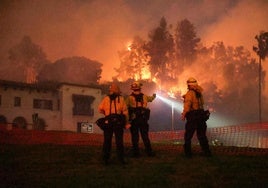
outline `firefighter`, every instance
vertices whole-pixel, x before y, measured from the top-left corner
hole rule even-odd
[[[123,164],[125,164],[124,156],[124,152],[123,137],[124,128],[129,129],[130,125],[127,120],[128,118],[128,110],[124,99],[120,94],[120,90],[119,88],[116,84],[112,83],[109,89],[109,95],[105,96],[99,105],[98,109],[100,113],[104,114],[105,116],[106,121],[107,125],[103,128],[104,136],[103,151],[103,155],[104,165],[108,165],[111,153],[112,141],[113,133],[115,136],[115,138],[117,154],[119,161]]]
[[[128,107],[129,113],[129,119],[131,123],[130,131],[131,133],[132,149],[132,153],[133,157],[138,157],[140,156],[139,143],[139,134],[140,132],[145,148],[146,152],[148,156],[154,156],[155,154],[152,149],[148,133],[149,131],[149,126],[148,122],[150,114],[150,110],[147,106],[147,102],[151,102],[156,98],[156,94],[153,94],[153,96],[147,96],[141,92],[141,88],[142,84],[136,81],[131,84],[131,87],[132,93],[127,97],[126,102]]]
[[[199,86],[196,79],[191,77],[187,81],[188,90],[186,94],[183,96],[184,100],[184,104],[183,111],[181,117],[183,121],[186,119],[185,129],[184,140],[184,152],[187,158],[191,158],[192,156],[191,145],[191,141],[195,131],[196,131],[198,140],[199,142],[204,155],[207,156],[211,156],[211,152],[209,148],[208,140],[206,135],[206,131],[207,127],[206,121],[203,117],[204,107],[204,102],[202,93],[203,89]]]

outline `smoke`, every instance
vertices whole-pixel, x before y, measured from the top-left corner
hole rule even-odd
[[[0,10],[3,16],[1,20],[1,34],[1,43],[1,56],[6,56],[8,49],[20,42],[24,35],[28,35],[32,38],[33,42],[41,46],[44,51],[47,55],[49,60],[54,61],[63,57],[82,56],[104,63],[104,79],[111,79],[113,68],[119,66],[117,55],[117,50],[122,48],[135,34],[137,30],[133,28],[133,23],[134,14],[126,7],[122,1],[89,1],[55,0],[41,1],[27,0],[25,1],[14,1],[2,3],[6,6]]]
[[[210,25],[207,29],[202,38],[206,43],[207,45],[211,45],[216,39],[219,41],[223,41],[225,45],[236,46],[243,46],[251,52],[252,56],[258,60],[256,53],[252,51],[253,46],[257,46],[257,41],[255,38],[255,36],[260,34],[260,31],[268,31],[267,16],[268,18],[268,1],[264,0],[257,1],[249,0],[244,0],[246,1],[241,1],[234,7],[224,16],[215,23]],[[267,61],[262,64],[265,71],[268,71]],[[264,92],[267,97],[268,95],[268,88],[266,87]],[[266,76],[265,82],[268,83],[268,77]]]
[[[123,48],[137,35],[147,39],[148,34],[153,28],[157,27],[162,16],[166,17],[168,23],[175,26],[178,21],[187,18],[196,26],[197,34],[205,45],[211,45],[213,41],[222,41],[227,45],[238,46],[242,45],[251,50],[253,45],[256,45],[255,35],[262,30],[268,31],[268,26],[265,21],[268,16],[268,1],[264,0],[226,0],[222,1],[206,0],[135,0],[57,0],[26,0],[22,1],[16,0],[2,0],[0,3],[0,55],[1,61],[6,61],[9,49],[20,42],[23,36],[27,35],[31,37],[33,42],[41,46],[43,50],[47,55],[48,59],[53,62],[63,57],[80,56],[84,56],[90,59],[99,61],[104,64],[102,80],[110,80],[115,75],[114,68],[120,65],[117,52]],[[265,62],[264,63],[266,71],[268,68]]]
[[[247,49],[252,50],[252,46],[256,44],[255,36],[262,30],[268,30],[268,24],[264,24],[268,21],[266,19],[268,15],[268,1],[259,1],[245,0],[238,3],[236,7],[228,11],[228,14],[220,19],[218,22],[209,26],[204,34],[203,40],[207,41],[209,44],[217,39],[220,41],[224,41],[224,43],[228,45],[235,46],[241,45],[246,47]]]

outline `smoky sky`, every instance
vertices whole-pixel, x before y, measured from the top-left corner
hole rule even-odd
[[[178,21],[186,18],[195,25],[198,36],[203,44],[210,45],[215,41],[223,41],[226,45],[239,46],[244,46],[253,53],[252,46],[256,44],[255,36],[261,31],[268,31],[268,26],[267,22],[268,14],[268,0],[203,0],[22,0],[0,0],[0,61],[6,61],[9,49],[20,42],[23,36],[27,35],[31,37],[32,41],[40,46],[46,54],[48,59],[53,62],[63,57],[82,56],[104,63],[103,69],[102,80],[110,80],[115,73],[113,69],[119,66],[118,51],[124,49],[128,43],[137,35],[147,40],[149,32],[158,26],[160,19],[164,16],[169,24],[172,24],[174,29]],[[267,64],[265,68],[267,70]]]

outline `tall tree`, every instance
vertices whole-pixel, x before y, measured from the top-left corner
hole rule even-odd
[[[135,75],[135,79],[139,80],[148,78],[151,75],[147,75],[149,74],[148,66],[149,56],[148,58],[148,53],[145,49],[145,41],[141,38],[137,36],[134,39],[132,44],[131,45],[129,51],[130,49],[131,55],[130,53],[130,58],[132,61],[134,69]]]
[[[206,96],[207,104],[213,109],[224,116],[225,114],[230,120],[234,119],[240,122],[252,122],[258,120],[258,114],[255,113],[258,111],[258,105],[257,101],[258,95],[257,89],[255,90],[252,88],[256,88],[258,84],[258,64],[255,59],[251,57],[250,52],[242,46],[235,47],[229,46],[225,46],[223,42],[216,42],[209,48],[204,48],[202,53],[198,53],[198,61],[194,62],[193,67],[197,67],[197,69],[192,69],[191,73],[196,75],[200,78],[200,82],[204,89],[204,96]],[[203,66],[199,66],[201,62]]]
[[[146,48],[148,51],[149,55],[151,58],[149,62],[152,76],[162,81],[164,83],[166,79],[167,81],[171,75],[170,74],[173,70],[172,62],[171,60],[174,55],[174,42],[173,37],[170,33],[167,24],[166,20],[163,16],[160,21],[160,25],[155,29],[151,32],[149,34],[149,41],[146,46]]]
[[[233,114],[236,114],[238,116],[242,116],[244,120],[250,118],[255,121],[257,120],[256,112],[258,108],[257,101],[253,100],[257,98],[258,94],[257,90],[252,90],[252,88],[256,88],[258,77],[257,71],[258,69],[258,64],[250,55],[249,51],[244,48],[244,47],[240,46],[235,48],[229,48],[229,53],[228,55],[230,60],[226,66],[231,68],[231,74],[226,73],[225,78],[229,82],[227,90],[234,95],[229,100],[236,98],[236,100],[233,100],[234,104],[233,108]],[[247,108],[248,105],[252,108]],[[245,83],[244,80],[248,80]],[[243,101],[247,101],[246,103]]]
[[[144,47],[146,42],[141,38],[141,37],[138,36],[134,37],[134,38],[132,42],[127,48],[123,50],[118,53],[120,61],[120,66],[118,69],[114,69],[118,72],[117,78],[123,80],[132,79],[139,80],[146,79],[150,78],[150,73],[148,68],[148,64],[149,58],[148,53],[145,49]]]
[[[29,36],[24,36],[21,42],[20,43],[9,50],[9,59],[12,65],[11,69],[16,70],[20,70],[20,71],[17,76],[19,77],[15,78],[15,80],[17,80],[29,83],[36,82],[36,77],[39,71],[42,67],[44,65],[50,62],[47,59],[45,54],[40,46],[36,44],[34,44]]]
[[[123,81],[129,79],[127,78],[134,79],[135,76],[134,76],[132,63],[130,59],[130,51],[126,49],[124,49],[119,51],[118,52],[118,56],[120,61],[120,65],[119,68],[115,68],[115,70],[117,73],[117,75],[112,79]]]
[[[197,51],[197,47],[200,41],[200,38],[197,37],[194,25],[187,19],[185,19],[177,23],[177,26],[175,30],[175,35],[176,53],[176,57],[182,66],[181,68],[188,64],[188,65],[192,63],[196,59]]]
[[[256,35],[255,38],[256,39],[258,43],[258,47],[253,46],[253,50],[256,52],[259,57],[259,122],[262,122],[262,109],[261,104],[262,104],[261,100],[262,96],[262,73],[261,75],[262,69],[262,60],[266,60],[265,59],[268,55],[268,32],[261,31],[260,34],[261,35]]]

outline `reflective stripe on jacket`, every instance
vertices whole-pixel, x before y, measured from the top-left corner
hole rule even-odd
[[[98,109],[100,113],[103,113],[104,111],[104,115],[107,116],[111,114],[124,114],[128,119],[128,111],[124,98],[121,96],[116,97],[116,99],[111,101],[109,96],[105,96],[104,98],[99,105]],[[116,104],[116,110],[115,107],[115,102]]]

